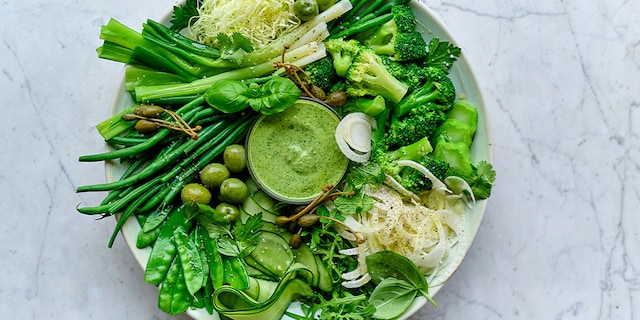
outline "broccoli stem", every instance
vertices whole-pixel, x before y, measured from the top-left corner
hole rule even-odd
[[[409,145],[403,146],[393,151],[388,151],[392,158],[398,160],[410,160],[414,161],[419,162],[427,155],[433,151],[433,148],[430,142],[428,137],[425,137]]]

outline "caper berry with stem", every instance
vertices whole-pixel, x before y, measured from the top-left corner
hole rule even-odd
[[[134,113],[135,114],[139,116],[147,117],[152,118],[156,118],[158,117],[165,112],[165,109],[159,106],[143,104],[135,108]]]
[[[136,123],[134,127],[138,132],[145,133],[152,132],[156,130],[160,127],[157,123],[149,120],[141,119],[136,122]]]
[[[333,107],[339,107],[344,106],[347,102],[347,95],[345,91],[339,90],[337,90],[330,93],[325,101],[327,104]]]
[[[300,227],[310,227],[316,224],[320,219],[319,215],[313,214],[306,214],[298,218],[297,223]]]
[[[297,249],[301,247],[303,243],[302,236],[301,238],[301,233],[302,229],[299,229],[298,232],[292,235],[289,241],[289,244],[292,249]]]

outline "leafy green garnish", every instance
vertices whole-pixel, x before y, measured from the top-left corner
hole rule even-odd
[[[459,57],[461,53],[461,49],[451,43],[445,41],[441,41],[438,37],[433,37],[428,44],[428,54],[426,58],[424,67],[430,66],[435,67],[444,71],[449,70],[453,64]]]
[[[418,293],[424,295],[432,304],[437,305],[430,297],[428,293],[428,284],[424,276],[411,260],[397,253],[388,250],[374,253],[365,257],[368,271],[372,281],[377,284],[368,301],[376,307],[376,312],[373,317],[379,319],[392,319],[402,314],[407,309]]]
[[[236,243],[241,250],[239,256],[244,256],[252,252],[257,245],[261,237],[260,231],[263,225],[262,214],[258,212],[258,214],[253,215],[247,219],[246,223],[243,224],[239,218],[236,222],[232,231]]]
[[[221,32],[217,36],[218,47],[221,52],[221,56],[223,59],[231,61],[239,64],[242,60],[244,53],[248,53],[254,51],[253,46],[249,39],[240,33],[236,32],[230,36]]]
[[[374,202],[372,198],[364,193],[360,193],[353,196],[341,196],[335,199],[334,203],[340,212],[345,215],[354,215],[371,210],[373,207]]]
[[[190,20],[195,17],[197,18],[199,16],[198,9],[201,4],[201,0],[188,0],[183,4],[178,6],[174,6],[173,9],[172,17],[170,20],[170,29],[174,31],[179,31],[187,27],[188,27]]]
[[[369,299],[370,303],[375,306],[376,310],[372,317],[376,319],[393,319],[399,316],[406,311],[416,297],[418,292],[412,284],[404,280],[400,280],[393,278],[385,278],[373,291]]]
[[[215,82],[205,93],[205,100],[214,108],[225,113],[233,113],[241,111],[249,107],[256,111],[269,115],[283,111],[295,103],[301,94],[300,90],[294,82],[288,78],[276,77],[261,85],[253,82],[248,84],[239,80],[232,80],[226,79]]]

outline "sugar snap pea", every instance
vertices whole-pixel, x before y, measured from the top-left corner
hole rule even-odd
[[[192,297],[188,292],[184,276],[180,262],[180,259],[177,257],[171,261],[166,276],[162,282],[159,292],[158,305],[159,309],[169,314],[175,315],[187,311],[192,302]]]
[[[163,225],[150,254],[145,270],[144,277],[145,282],[156,285],[158,285],[162,282],[166,275],[170,265],[177,253],[177,249],[172,240],[174,230],[179,227],[189,230],[193,222],[186,219],[184,206],[180,206],[169,214],[167,221]]]
[[[192,296],[201,289],[204,281],[204,274],[201,257],[197,246],[183,228],[180,227],[174,230],[174,234],[172,239],[176,247],[182,268],[184,277],[188,291]]]

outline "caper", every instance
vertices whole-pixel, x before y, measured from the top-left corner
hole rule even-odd
[[[330,93],[325,102],[329,105],[333,107],[340,107],[345,105],[347,101],[347,96],[345,91],[339,90],[337,90]]]
[[[313,214],[306,214],[298,218],[297,224],[301,227],[310,227],[316,224],[320,219],[319,215]]]
[[[153,121],[141,119],[137,121],[134,127],[137,131],[143,133],[152,132],[158,129],[159,125]]]

